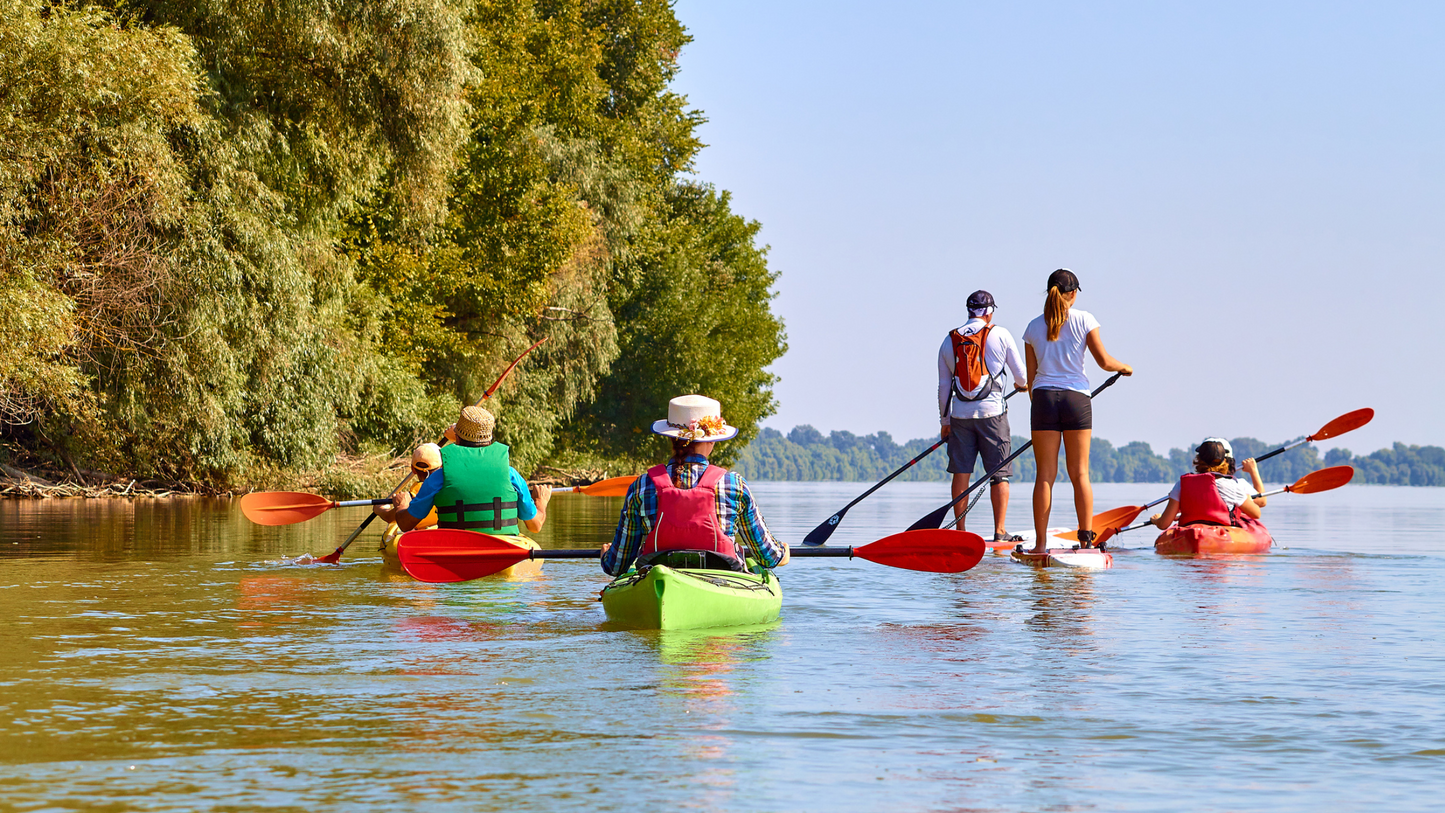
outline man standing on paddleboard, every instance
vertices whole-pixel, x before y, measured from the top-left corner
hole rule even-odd
[[[1014,339],[1007,329],[993,324],[994,300],[990,293],[981,289],[967,297],[969,320],[946,336],[938,354],[938,405],[941,423],[941,437],[947,440],[948,470],[952,475],[952,494],[955,499],[967,489],[976,461],[981,455],[985,472],[993,472],[990,494],[994,517],[994,541],[1018,542],[1023,538],[1008,534],[1005,528],[1012,464],[996,471],[1011,452],[1011,435],[1005,399],[1005,372],[1011,372],[1015,388],[1024,390],[1025,369]],[[964,514],[967,508],[962,500],[953,506],[958,530],[965,529]]]

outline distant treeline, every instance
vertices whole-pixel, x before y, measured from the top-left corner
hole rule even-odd
[[[933,444],[937,438],[915,439],[899,445],[886,431],[864,436],[838,430],[826,436],[812,426],[802,425],[785,434],[767,427],[739,454],[735,468],[746,477],[757,480],[819,480],[868,481],[881,479]],[[1445,485],[1445,448],[1410,446],[1398,443],[1364,457],[1354,457],[1348,449],[1332,449],[1322,458],[1314,444],[1306,444],[1261,464],[1261,474],[1267,482],[1291,482],[1309,472],[1328,465],[1353,465],[1357,471],[1355,482],[1423,486]],[[1155,453],[1148,443],[1135,441],[1118,447],[1096,436],[1091,445],[1090,475],[1094,482],[1169,482],[1192,469],[1192,449],[1172,448],[1166,457]],[[946,452],[942,448],[900,476],[899,480],[934,481],[948,478]],[[1265,453],[1288,442],[1271,443],[1244,437],[1230,440],[1238,460]],[[1014,460],[1014,481],[1033,481],[1037,467],[1031,451]],[[1013,436],[1015,449],[1028,438]],[[984,474],[981,462],[975,469],[975,477]],[[1061,479],[1067,479],[1061,464]]]

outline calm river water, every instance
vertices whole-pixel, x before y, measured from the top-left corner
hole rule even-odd
[[[369,535],[340,566],[284,566],[282,555],[330,551],[362,516],[356,508],[286,529],[250,526],[226,500],[0,502],[0,810],[765,810],[1439,810],[1445,781],[1445,662],[1440,649],[1445,599],[1445,490],[1358,486],[1313,496],[1273,498],[1265,517],[1281,546],[1266,556],[1202,561],[1157,557],[1145,530],[1122,538],[1110,572],[1035,571],[993,555],[965,575],[913,574],[860,561],[800,560],[779,571],[786,591],[782,620],[769,628],[703,634],[608,631],[595,595],[605,580],[594,562],[549,561],[539,579],[429,587],[383,569]],[[755,488],[774,531],[794,543],[866,484],[758,483]],[[943,484],[893,484],[849,513],[833,544],[861,544],[900,529],[947,497]],[[584,548],[609,538],[620,499],[558,496],[544,546]],[[1162,493],[1159,485],[1099,485],[1098,507],[1146,502]],[[1028,526],[1028,488],[1015,489],[1013,529]],[[1070,516],[1066,497],[1056,509],[1056,525]]]

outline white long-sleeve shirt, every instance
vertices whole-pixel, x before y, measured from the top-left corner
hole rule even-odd
[[[941,424],[948,424],[951,418],[967,419],[992,417],[1003,413],[1008,384],[1003,378],[997,378],[995,391],[979,401],[966,401],[953,396],[950,408],[949,396],[955,381],[955,359],[950,336],[945,336],[938,355],[938,407]],[[984,342],[984,365],[990,375],[997,376],[1006,366],[1016,382],[1025,381],[1025,369],[1013,336],[1006,328],[995,324]],[[966,335],[982,329],[986,324],[983,319],[974,318],[958,329]],[[976,389],[967,393],[977,393]]]

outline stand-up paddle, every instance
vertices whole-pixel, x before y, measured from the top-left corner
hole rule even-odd
[[[443,583],[467,581],[488,576],[527,559],[596,559],[601,557],[601,549],[548,550],[524,548],[501,538],[478,532],[452,529],[430,529],[405,533],[398,541],[397,550],[403,569],[414,578],[424,582]],[[958,573],[968,571],[981,560],[985,550],[984,539],[971,532],[936,530],[896,534],[863,546],[842,548],[796,547],[790,549],[790,556],[802,558],[861,558],[878,564],[923,572]]]
[[[947,438],[941,439],[871,487],[811,531],[803,540],[803,544],[810,547],[823,545],[831,536],[848,511],[890,481],[928,456],[946,443]],[[1003,397],[1005,401],[1021,390],[1014,390]]]
[[[1306,474],[1290,485],[1252,495],[1254,499],[1272,496],[1284,493],[1305,494],[1317,493],[1342,487],[1351,481],[1355,473],[1352,466],[1345,465],[1325,468]],[[1148,520],[1125,528],[1107,527],[1099,537],[1100,542],[1115,534],[1123,533],[1154,524]],[[1167,501],[1167,497],[1152,504],[1151,506]]]
[[[1325,424],[1321,429],[1301,440],[1296,441],[1254,458],[1257,463],[1274,457],[1308,442],[1334,438],[1366,425],[1373,419],[1374,412],[1373,408],[1363,408],[1342,415]],[[1106,540],[1109,536],[1128,525],[1142,512],[1167,501],[1167,496],[1142,506],[1127,506],[1113,509],[1095,516],[1091,527],[1103,530],[1095,543]],[[1077,541],[1077,530],[1059,535],[1059,538]]]
[[[258,525],[277,526],[295,524],[312,519],[336,508],[384,505],[392,503],[394,497],[335,501],[320,495],[301,492],[254,492],[240,498],[240,507],[247,518]],[[624,496],[636,477],[624,476],[605,480],[583,486],[555,488],[554,492],[573,492],[589,496],[609,497]]]
[[[524,351],[509,365],[486,391],[475,405],[480,406],[491,397],[510,374],[526,356],[547,340],[544,336]],[[346,549],[357,539],[376,517],[374,513],[368,516],[335,551],[325,556],[314,559],[315,562],[333,564],[337,563]],[[411,471],[406,475],[391,492],[392,498],[406,487],[414,475]],[[437,441],[439,446],[446,445],[449,441],[444,436]]]
[[[910,532],[940,528],[947,516],[950,509],[959,502],[967,498],[970,493],[988,481],[996,472],[1001,470],[1032,446],[1032,439],[1021,446],[991,471],[987,473],[949,502],[915,522],[906,531]],[[1124,374],[1119,371],[1090,393],[1090,398],[1094,398],[1117,381]]]

